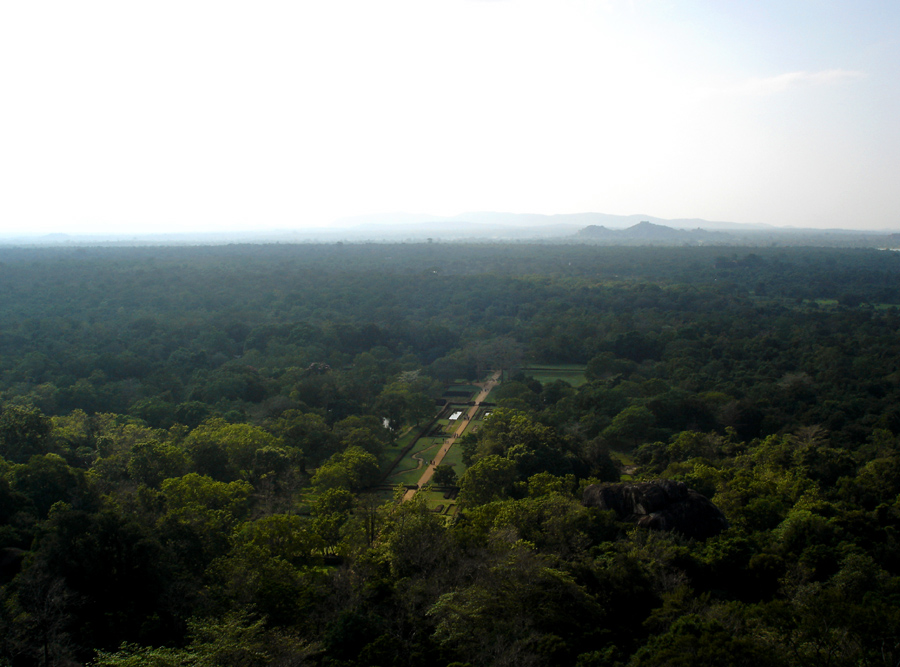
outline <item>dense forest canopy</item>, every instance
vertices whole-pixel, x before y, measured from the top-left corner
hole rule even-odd
[[[112,248],[0,248],[0,664],[21,665],[539,665],[896,665],[900,659],[900,254],[888,251],[832,248],[623,247],[431,243]],[[504,380],[490,395],[491,415],[459,439],[460,463],[436,467],[434,483],[459,503],[453,516],[435,511],[422,495],[383,492],[405,443],[432,428],[449,386],[482,381],[492,372]],[[589,484],[657,479],[679,481],[710,499],[724,514],[729,528],[708,540],[644,528],[581,501]],[[578,367],[582,382],[536,378],[528,369],[540,365]]]

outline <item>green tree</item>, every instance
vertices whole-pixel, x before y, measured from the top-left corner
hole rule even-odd
[[[32,456],[28,463],[13,466],[10,475],[12,489],[28,498],[34,505],[40,517],[45,517],[55,503],[60,502],[67,503],[78,508],[90,507],[94,499],[85,477],[84,471],[69,466],[62,457],[56,454],[47,454],[42,456]]]
[[[212,419],[192,431],[185,440],[185,449],[194,456],[196,461],[204,453],[218,450],[225,454],[227,465],[224,479],[247,479],[251,478],[257,452],[265,448],[278,448],[283,444],[279,439],[262,429],[248,424],[230,424],[220,419]],[[223,471],[213,470],[212,472],[218,472],[220,476]]]
[[[132,455],[127,465],[128,472],[133,480],[157,489],[163,480],[172,477],[179,477],[187,472],[190,460],[182,449],[169,443],[163,443],[156,441],[144,441],[136,444],[132,449]]]
[[[287,410],[277,419],[272,422],[270,428],[273,434],[284,442],[288,446],[301,450],[308,459],[314,463],[321,461],[334,453],[338,444],[338,438],[321,416],[311,413],[305,413],[298,410]]]
[[[198,508],[218,512],[225,512],[233,517],[242,517],[248,509],[252,488],[248,483],[241,481],[226,483],[193,473],[181,477],[167,479],[162,482],[162,490],[170,512],[179,512],[192,510]]]
[[[62,632],[67,635],[66,643],[76,659],[85,659],[93,648],[115,646],[123,640],[136,639],[142,628],[149,628],[153,614],[165,614],[161,601],[171,580],[167,578],[170,563],[158,539],[144,526],[112,509],[93,514],[58,503],[54,506],[35,541],[33,557],[20,575],[13,582],[9,591],[15,595],[15,604],[32,620],[26,620],[22,630],[32,629],[38,633],[31,642],[63,641]]]
[[[191,472],[183,477],[166,479],[162,482],[161,489],[167,508],[160,526],[164,533],[175,535],[188,536],[187,543],[196,545],[200,553],[199,559],[208,561],[227,550],[228,540],[232,530],[249,512],[253,487],[245,481],[223,482]]]
[[[457,477],[452,465],[448,464],[442,464],[435,467],[432,479],[433,483],[438,486],[444,486],[451,487],[456,485]]]
[[[155,648],[125,643],[115,652],[98,651],[93,664],[97,667],[231,667],[267,667],[271,665],[290,665],[294,667],[303,667],[313,664],[312,660],[319,651],[318,646],[281,630],[266,628],[265,619],[255,619],[245,612],[233,612],[221,618],[192,620],[189,624],[190,643],[183,649]]]
[[[0,457],[15,463],[24,463],[33,455],[46,453],[51,426],[50,420],[35,408],[28,408],[16,405],[5,405],[0,412]]]
[[[651,429],[656,421],[653,414],[648,408],[638,405],[631,405],[623,410],[613,418],[612,423],[602,431],[603,438],[612,446],[630,450],[635,448],[651,436]]]
[[[603,611],[599,604],[567,574],[550,566],[549,561],[519,542],[506,547],[472,584],[442,595],[427,613],[435,622],[435,636],[441,644],[456,651],[473,663],[486,665],[563,664],[570,662],[575,656],[569,655],[568,641],[584,632],[593,631],[602,622]]]
[[[498,408],[491,413],[478,432],[478,456],[496,455],[505,456],[511,447],[518,445],[524,445],[533,450],[543,449],[555,436],[551,429],[536,422],[522,411],[506,408]]]
[[[389,428],[395,435],[399,432],[408,409],[409,392],[403,389],[391,388],[386,388],[378,397],[373,408],[374,411],[386,420]]]
[[[384,445],[383,441],[379,439],[377,435],[367,428],[354,428],[342,438],[342,444],[344,448],[355,447],[361,448],[367,451],[380,460],[384,452]]]
[[[481,459],[465,471],[459,480],[460,492],[459,497],[460,503],[467,507],[472,507],[508,497],[517,478],[516,464],[512,461],[497,455],[490,455]]]
[[[351,447],[343,452],[334,455],[317,469],[311,480],[314,487],[320,491],[324,491],[334,488],[341,488],[356,492],[373,484],[377,481],[380,471],[376,457],[370,453],[359,447]]]
[[[677,667],[715,667],[771,666],[791,664],[779,657],[772,647],[749,636],[735,633],[734,629],[714,619],[710,620],[690,615],[678,619],[666,633],[653,638],[641,648],[628,664],[634,667],[652,666]]]

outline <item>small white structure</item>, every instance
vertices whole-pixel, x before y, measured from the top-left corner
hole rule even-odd
[[[453,412],[449,418],[450,421],[456,421],[463,413],[460,409],[460,411]]]

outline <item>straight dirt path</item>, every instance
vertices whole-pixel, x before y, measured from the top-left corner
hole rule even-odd
[[[463,434],[470,421],[474,418],[481,404],[487,397],[499,381],[501,371],[494,371],[483,384],[475,386],[481,386],[481,390],[475,400],[474,405],[470,407],[465,416],[460,418],[457,428],[453,434],[444,441],[432,462],[428,464],[415,488],[409,489],[404,496],[403,501],[411,499],[417,491],[424,487],[430,480],[436,467],[441,464],[444,457],[457,438]]]

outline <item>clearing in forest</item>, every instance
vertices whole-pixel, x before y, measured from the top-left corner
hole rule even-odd
[[[425,466],[423,462],[423,470],[415,488],[409,489],[404,497],[404,501],[410,499],[430,481],[436,466],[441,464],[459,437],[463,435],[476,416],[480,414],[480,403],[486,399],[494,387],[499,381],[500,371],[496,371],[490,375],[487,381],[477,386],[481,389],[474,399],[474,405],[466,407],[464,414],[454,422],[448,422],[449,432],[438,450]]]

